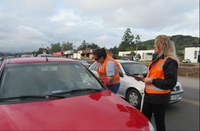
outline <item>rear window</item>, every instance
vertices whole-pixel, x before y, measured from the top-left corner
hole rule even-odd
[[[123,63],[121,64],[123,68],[126,73],[127,74],[138,75],[143,74],[147,74],[148,70],[148,69],[144,64],[140,63]]]

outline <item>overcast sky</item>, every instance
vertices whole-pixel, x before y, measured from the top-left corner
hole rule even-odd
[[[106,48],[110,48],[116,46],[118,47],[122,39],[124,32],[129,27],[134,35],[139,34],[142,41],[153,39],[159,34],[165,34],[170,36],[179,34],[195,36],[199,37],[199,0],[0,0],[0,51],[12,51],[16,52],[21,51],[32,51],[37,50],[41,47],[45,47],[50,46],[51,43],[61,42],[72,42],[76,47],[80,46],[83,40],[89,43],[93,43],[97,44],[101,47],[105,46]]]

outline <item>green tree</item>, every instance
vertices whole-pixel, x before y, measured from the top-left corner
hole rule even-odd
[[[132,47],[134,43],[134,38],[135,38],[133,34],[132,33],[130,28],[127,28],[125,32],[121,42],[118,48],[119,51],[126,51],[132,49]]]
[[[60,43],[59,42],[55,44],[51,44],[51,50],[50,48],[51,53],[62,51],[62,48]]]
[[[130,52],[132,53],[128,56],[135,56],[137,54],[133,51]]]
[[[136,50],[135,48],[136,52],[137,55],[137,53],[138,47],[141,42],[140,37],[138,34],[135,39]]]
[[[76,49],[81,50],[92,49],[96,49],[100,48],[97,44],[93,43],[92,44],[88,43],[84,40],[83,40],[82,44]]]
[[[91,44],[90,45],[89,43],[88,48],[93,49],[99,49],[100,48],[97,44],[93,43]]]
[[[141,59],[141,55],[139,53],[138,55],[137,53],[136,58]]]
[[[87,41],[83,40],[82,44],[76,49],[81,50],[86,50],[86,49],[88,45],[89,44],[85,42]]]
[[[37,52],[36,51],[37,56],[38,54],[42,54],[44,49],[45,48],[39,48]]]
[[[115,45],[114,47],[109,49],[109,51],[113,54],[119,55],[118,54],[118,49]]]
[[[199,40],[199,38],[197,37],[188,36],[180,35],[173,35],[175,36],[171,36],[170,38],[175,44],[175,46],[178,54],[179,52],[180,54],[184,52],[185,47],[200,47]],[[140,43],[140,47],[139,45],[138,49],[141,49],[142,46],[143,50],[146,46],[146,50],[150,50],[153,49],[154,40],[156,39],[150,39],[152,40],[148,40]]]
[[[64,51],[69,50],[73,50],[73,43],[67,42],[68,43],[63,42],[62,45],[62,50]]]

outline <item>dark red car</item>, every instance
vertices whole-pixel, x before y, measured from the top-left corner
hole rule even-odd
[[[111,92],[101,84],[91,72],[78,61],[62,58],[44,58],[46,57],[36,58],[13,58],[4,60],[0,69],[0,130],[6,131],[17,130],[25,130],[23,131],[37,130],[41,131],[48,130],[86,130],[84,131],[93,130],[133,130],[133,131],[137,130],[145,131],[154,130],[151,124],[143,114],[119,97]]]

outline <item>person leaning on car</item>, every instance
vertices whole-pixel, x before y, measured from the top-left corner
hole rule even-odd
[[[145,93],[143,106],[142,111],[145,116],[150,120],[151,120],[152,114],[154,114],[155,122],[157,130],[158,131],[164,131],[166,130],[165,123],[165,106],[169,103],[170,99],[170,92],[172,88],[176,85],[177,81],[177,75],[178,61],[176,57],[176,53],[175,49],[174,44],[167,35],[160,35],[156,37],[154,44],[154,52],[155,50],[154,58],[150,64],[149,65],[149,71],[146,77],[141,76],[137,76],[144,82],[145,82]]]
[[[120,82],[119,69],[119,63],[111,57],[112,56],[108,54],[104,48],[100,48],[102,49],[97,49],[93,52],[94,58],[97,61],[98,65],[97,71],[99,75],[100,79],[100,80],[106,87],[112,91],[112,92],[117,93],[118,90],[120,86]]]

